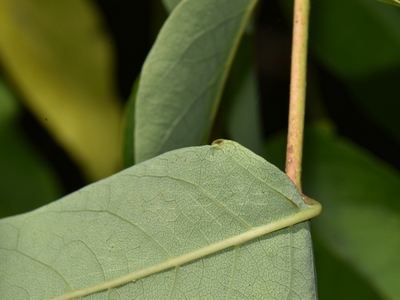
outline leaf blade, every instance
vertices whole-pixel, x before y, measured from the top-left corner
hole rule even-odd
[[[222,90],[240,38],[244,30],[245,25],[256,2],[252,0],[218,1],[207,0],[202,2],[194,1],[181,2],[173,11],[161,31],[143,67],[142,76],[137,98],[135,136],[135,161],[140,162],[170,150],[182,147],[198,145],[205,142],[210,130],[222,94]]]
[[[232,247],[237,241],[225,246],[231,248],[216,254],[210,254],[223,248],[219,246],[210,252],[202,252],[201,247],[213,247],[230,238],[241,239],[240,234],[253,235],[267,224],[276,224],[290,218],[301,216],[304,220],[310,218],[311,209],[302,200],[300,195],[286,175],[248,150],[234,142],[219,140],[215,145],[176,150],[135,166],[100,182],[89,186],[61,200],[30,213],[0,221],[0,254],[8,264],[1,266],[1,274],[11,280],[16,276],[16,264],[21,263],[21,254],[40,263],[42,273],[45,266],[51,274],[41,278],[40,274],[31,274],[36,280],[29,279],[28,272],[21,271],[15,280],[23,281],[25,289],[44,280],[48,286],[57,286],[57,293],[37,295],[38,299],[49,298],[67,292],[81,289],[163,263],[168,263],[200,250],[200,256],[190,258],[191,263],[176,267],[111,290],[111,293],[130,295],[142,294],[144,298],[155,298],[145,293],[160,293],[165,296],[172,293],[190,295],[202,269],[209,284],[196,289],[203,291],[211,286],[223,293],[254,295],[259,293],[272,294],[279,290],[284,295],[292,293],[315,295],[311,240],[307,221],[288,227],[269,235],[257,238],[239,247]],[[275,282],[268,271],[275,265],[286,282]],[[211,279],[219,273],[225,279],[220,282]],[[245,267],[250,263],[255,272],[262,264],[256,275]],[[220,269],[213,267],[213,260],[225,268]],[[231,289],[226,284],[226,279],[234,285]],[[159,284],[163,277],[169,285]],[[256,284],[254,289],[242,284]],[[56,280],[54,284],[48,285],[48,280]],[[221,174],[229,174],[229,181]],[[225,254],[231,258],[226,262]]]

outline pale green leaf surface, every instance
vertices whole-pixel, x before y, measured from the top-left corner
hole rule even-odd
[[[135,161],[140,162],[170,150],[187,146],[194,146],[205,142],[209,134],[213,120],[215,116],[225,81],[241,36],[244,30],[252,9],[257,1],[253,0],[216,1],[212,0],[198,1],[182,1],[173,11],[164,25],[143,67],[136,104],[135,147]]]
[[[68,296],[83,296],[105,288],[105,290],[92,295],[91,299],[175,299],[179,298],[282,299],[316,299],[316,291],[312,248],[308,222],[302,222],[320,213],[319,205],[307,206],[293,184],[286,175],[260,157],[235,142],[219,140],[211,146],[193,147],[172,151],[125,170],[113,176],[86,187],[56,202],[32,212],[0,221],[0,294],[6,299],[46,299],[97,284],[102,288]],[[109,281],[122,276],[127,276],[108,287]]]
[[[320,200],[324,207],[324,216],[313,220],[313,228],[316,236],[320,237],[332,251],[361,276],[385,299],[400,299],[400,271],[400,236],[398,232],[400,221],[400,203],[397,198],[400,193],[400,174],[372,156],[348,141],[336,138],[332,133],[319,128],[309,130],[305,139],[305,146],[303,174],[304,191],[309,195]],[[270,153],[278,153],[284,149],[283,136],[279,145],[271,143],[269,147]],[[271,161],[273,156],[268,156]],[[319,277],[319,281],[325,280]]]
[[[241,40],[232,65],[224,92],[220,109],[224,110],[223,115],[226,113],[227,125],[227,131],[229,138],[236,141],[247,148],[258,154],[262,153],[262,145],[261,122],[259,112],[259,98],[256,72],[254,64],[253,50],[253,30],[246,30]],[[164,6],[169,13],[178,5],[181,0],[162,0]]]

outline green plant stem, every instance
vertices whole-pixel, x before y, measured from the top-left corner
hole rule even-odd
[[[305,105],[306,87],[307,42],[308,38],[309,8],[309,0],[295,0],[294,9],[293,27],[292,50],[291,77],[289,115],[288,134],[286,158],[286,173],[293,182],[301,192],[301,173],[302,153]]]

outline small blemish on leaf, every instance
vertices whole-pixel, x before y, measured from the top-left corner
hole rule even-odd
[[[215,147],[216,148],[222,148],[224,146],[225,142],[225,140],[223,139],[218,139],[214,141],[211,146]]]

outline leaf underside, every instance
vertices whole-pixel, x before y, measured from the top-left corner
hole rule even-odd
[[[286,175],[260,157],[235,142],[219,140],[211,146],[193,147],[172,151],[125,170],[115,175],[84,188],[51,204],[30,213],[0,220],[0,294],[6,299],[46,299],[66,294],[65,299],[75,294],[67,294],[98,284],[98,292],[90,296],[94,299],[123,299],[206,298],[211,297],[248,299],[315,299],[316,295],[313,255],[308,222],[295,223],[311,218],[306,214],[313,208],[306,205],[294,185]],[[254,238],[244,243],[236,242],[230,246],[224,243],[239,236],[248,237],[256,231],[297,216],[301,217],[280,230]],[[186,256],[197,252],[197,258],[164,269],[157,266]],[[106,288],[106,283],[123,276],[130,281],[112,288]],[[142,276],[128,277],[153,267],[153,271]],[[93,294],[92,290],[78,295]],[[210,252],[205,251],[222,244]]]
[[[143,66],[136,102],[135,113],[135,162],[141,162],[170,150],[179,148],[204,144],[208,138],[217,110],[228,74],[241,37],[251,13],[257,1],[253,0],[236,0],[224,1],[204,0],[202,1],[181,1],[172,12],[160,32]]]

